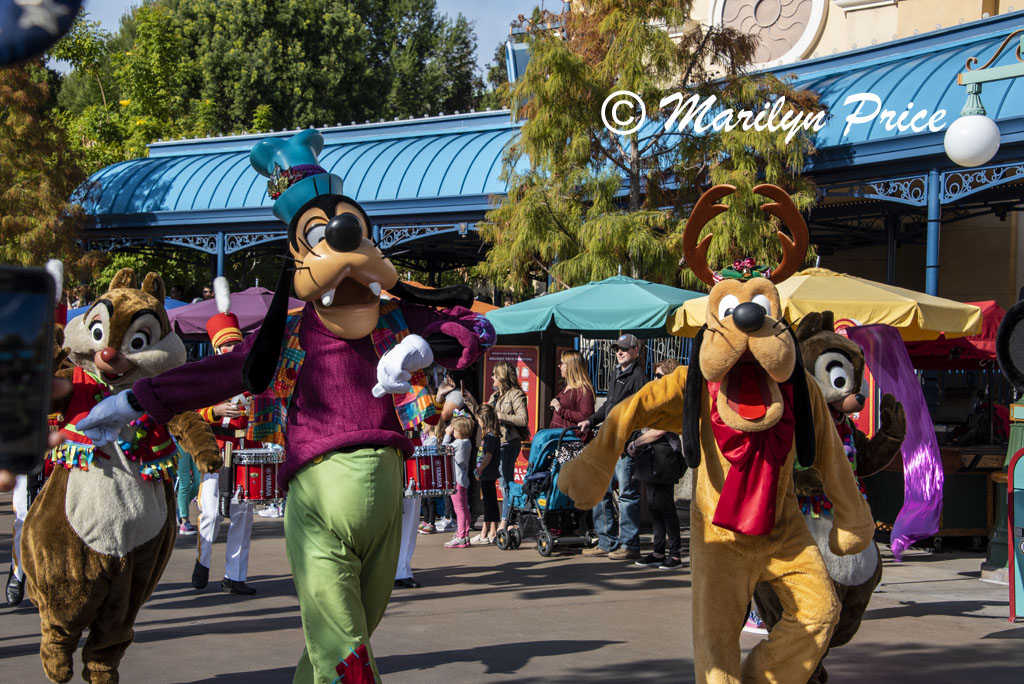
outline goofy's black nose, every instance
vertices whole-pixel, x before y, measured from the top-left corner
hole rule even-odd
[[[354,251],[360,245],[363,235],[362,225],[353,214],[340,214],[331,218],[327,224],[325,232],[325,240],[334,251],[347,252]]]
[[[739,330],[749,333],[757,330],[761,328],[764,322],[766,314],[765,310],[760,306],[752,302],[744,302],[735,307],[733,311],[732,316],[734,323]]]

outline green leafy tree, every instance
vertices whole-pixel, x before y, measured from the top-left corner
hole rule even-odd
[[[509,89],[505,42],[504,40],[497,44],[490,62],[486,65],[485,88],[480,94],[479,103],[481,108],[497,109],[506,106]]]
[[[781,253],[770,218],[757,209],[762,201],[748,191],[759,182],[773,182],[794,194],[803,209],[813,201],[813,190],[800,173],[806,157],[814,150],[811,138],[802,131],[787,143],[784,132],[731,131],[695,133],[692,127],[666,131],[657,117],[661,100],[672,93],[716,98],[719,107],[759,111],[765,102],[783,96],[800,112],[818,106],[812,94],[797,91],[776,78],[746,74],[756,47],[755,38],[721,27],[707,27],[691,21],[691,0],[652,0],[640,3],[597,0],[561,20],[544,12],[535,12],[530,43],[531,59],[522,79],[515,84],[511,94],[525,123],[517,140],[507,150],[503,172],[510,191],[481,226],[482,238],[493,245],[479,271],[505,290],[530,291],[534,280],[550,278],[559,286],[572,286],[620,273],[671,284],[680,283],[681,234],[690,206],[711,183],[732,183],[740,189],[730,199],[732,210],[717,219],[708,261],[714,267],[748,255],[764,263],[777,263]],[[621,89],[640,94],[654,122],[629,135],[611,134],[602,122],[601,111],[606,96]],[[688,26],[682,38],[672,39],[664,26]],[[688,268],[681,273],[684,286],[699,285]]]
[[[82,219],[81,208],[67,199],[85,178],[63,130],[54,119],[51,74],[37,61],[20,66],[0,68],[0,262],[41,266],[50,258],[62,259],[71,274],[87,271],[94,261],[94,255],[83,255],[76,242]]]

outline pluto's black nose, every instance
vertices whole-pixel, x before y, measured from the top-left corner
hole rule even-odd
[[[732,316],[734,323],[739,330],[749,333],[760,329],[763,325],[766,314],[765,310],[759,305],[752,302],[744,302],[735,307],[733,311]]]
[[[333,250],[343,252],[354,251],[360,245],[363,235],[362,227],[358,219],[353,214],[340,214],[330,219],[326,227],[325,238],[328,244]]]

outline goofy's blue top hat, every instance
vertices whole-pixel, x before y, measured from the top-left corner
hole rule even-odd
[[[320,195],[342,195],[343,183],[339,176],[329,173],[318,164],[318,156],[324,145],[323,135],[313,129],[307,129],[286,140],[270,139],[259,141],[250,151],[250,163],[259,174],[268,177],[268,193],[275,201],[272,213],[288,225],[296,213],[310,200]]]

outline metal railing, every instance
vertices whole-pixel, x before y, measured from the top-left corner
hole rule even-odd
[[[579,349],[587,364],[588,373],[598,396],[603,396],[607,394],[609,384],[614,375],[615,367],[615,356],[611,349],[614,340],[579,338]],[[692,340],[688,338],[675,337],[644,339],[640,359],[648,378],[652,378],[655,366],[663,360],[671,358],[683,365],[688,363]]]

